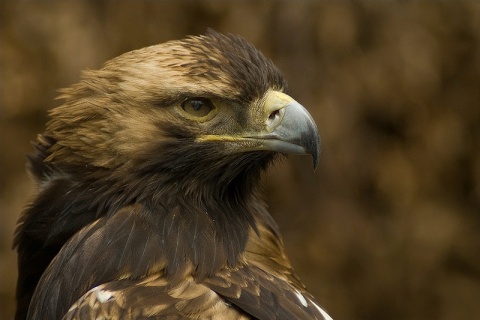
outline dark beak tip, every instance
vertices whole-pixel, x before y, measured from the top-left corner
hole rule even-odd
[[[321,142],[320,137],[318,133],[318,131],[315,125],[314,136],[311,135],[309,141],[306,145],[306,149],[308,153],[312,156],[313,166],[314,172],[318,168],[321,152]]]
[[[314,156],[312,156],[313,164],[313,169],[314,173],[316,171],[318,167],[319,159],[318,155]]]

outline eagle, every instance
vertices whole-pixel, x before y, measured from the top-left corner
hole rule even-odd
[[[320,151],[320,140],[316,124],[305,108],[286,93],[286,81],[275,65],[253,46],[241,37],[209,30],[205,34],[167,42],[126,53],[105,63],[101,70],[85,70],[80,81],[61,92],[62,105],[51,110],[45,131],[36,138],[33,154],[28,156],[29,168],[38,185],[38,191],[19,219],[14,242],[18,255],[17,310],[15,319],[331,319],[297,277],[286,254],[278,227],[267,210],[261,195],[261,175],[271,163],[287,154],[310,154],[316,168]]]

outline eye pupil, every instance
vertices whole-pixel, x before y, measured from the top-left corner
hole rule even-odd
[[[209,99],[205,98],[192,98],[185,100],[182,104],[182,109],[186,112],[193,116],[198,117],[203,117],[209,114],[214,108],[213,104],[212,103]]]
[[[192,100],[191,102],[191,106],[193,110],[198,112],[204,105],[203,101],[197,100]]]

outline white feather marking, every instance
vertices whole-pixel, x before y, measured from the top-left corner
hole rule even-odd
[[[110,291],[102,290],[98,290],[98,288],[95,292],[97,299],[100,303],[104,303],[110,299],[113,295]]]
[[[308,307],[308,305],[307,301],[303,295],[297,290],[294,291],[296,291],[295,293],[298,299],[304,307]]]
[[[326,312],[315,303],[312,301],[310,301],[319,311],[326,320],[333,320]]]

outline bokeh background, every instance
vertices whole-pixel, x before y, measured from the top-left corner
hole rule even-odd
[[[336,2],[296,1],[2,1],[0,5],[0,142],[0,282],[0,319],[9,319],[13,316],[17,258],[11,248],[16,221],[24,205],[34,193],[34,186],[25,171],[25,155],[31,151],[30,141],[42,130],[47,119],[47,110],[59,104],[56,90],[78,82],[80,69],[97,69],[107,60],[127,51],[205,31],[207,27],[241,35],[253,43],[277,64],[289,82],[290,94],[310,110],[322,134],[323,148],[319,169],[313,173],[308,157],[292,157],[270,169],[265,179],[266,199],[283,232],[286,248],[299,275],[334,319],[480,319],[480,3],[460,1],[424,2],[397,1]]]

